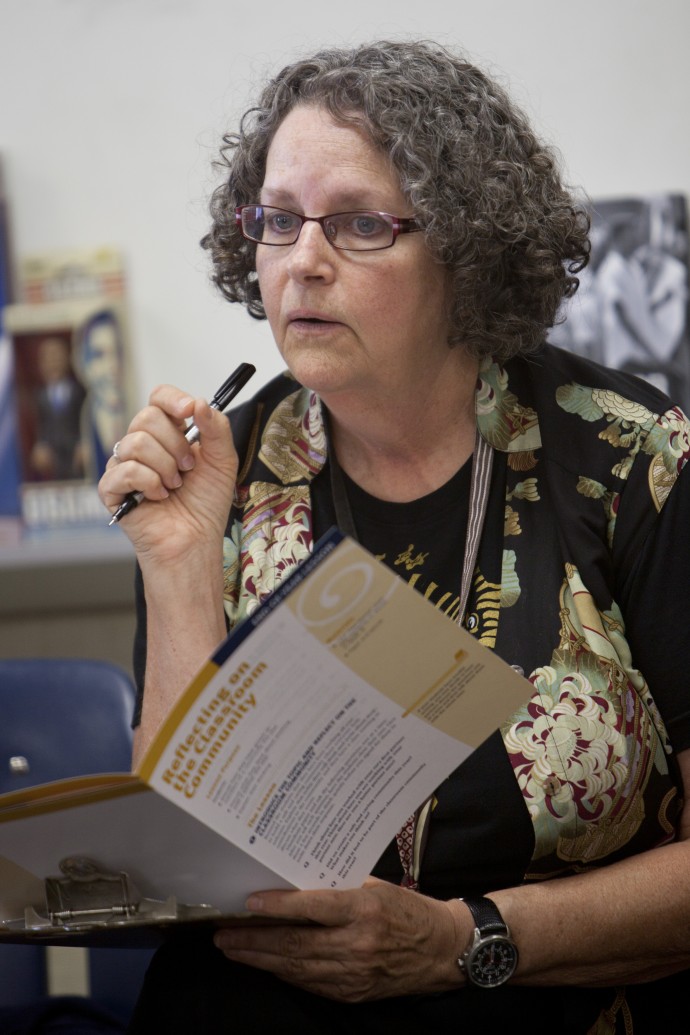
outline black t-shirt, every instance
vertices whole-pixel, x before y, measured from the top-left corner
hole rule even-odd
[[[471,459],[449,481],[434,492],[409,502],[400,503],[381,500],[367,493],[343,472],[341,474],[354,521],[357,538],[362,545],[420,592],[443,613],[457,621],[464,544],[467,525],[471,475]],[[333,502],[319,484],[316,488],[315,523],[322,524],[327,517],[338,524]],[[322,485],[329,480],[329,466],[320,480]]]
[[[420,890],[441,898],[479,893],[487,887],[498,888],[521,883],[533,849],[533,829],[498,732],[494,733],[437,790],[432,823],[421,866]],[[446,484],[424,497],[402,504],[373,497],[340,471],[359,542],[409,583],[452,620],[457,620],[469,503],[472,460],[468,461]],[[331,471],[328,463],[312,484],[314,530],[316,539],[338,522],[331,487]],[[403,874],[396,844],[392,842],[373,871],[377,876],[399,883]],[[476,616],[469,608],[466,625],[473,632]],[[505,852],[495,853],[497,839],[506,844]]]

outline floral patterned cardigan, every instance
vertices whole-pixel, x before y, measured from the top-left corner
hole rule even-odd
[[[546,345],[535,356],[482,365],[476,391],[477,428],[495,450],[489,505],[465,625],[488,647],[529,675],[533,696],[501,726],[501,740],[531,821],[533,848],[525,880],[578,871],[673,840],[681,802],[673,752],[690,747],[690,692],[687,675],[688,632],[683,633],[678,610],[690,584],[690,466],[690,422],[653,386]],[[242,621],[309,553],[315,538],[311,488],[321,472],[327,475],[327,446],[320,400],[285,373],[230,415],[242,465],[224,545],[225,606],[230,626]],[[142,700],[146,645],[145,601],[140,577],[137,596],[139,617],[133,662]]]
[[[483,363],[475,395],[478,430],[496,451],[488,511],[493,515],[483,537],[465,624],[481,641],[530,675],[533,697],[501,727],[504,746],[533,824],[535,849],[527,877],[547,877],[616,858],[671,840],[680,803],[672,749],[690,748],[690,696],[673,608],[689,563],[678,554],[687,544],[678,540],[680,514],[689,515],[690,476],[679,477],[690,456],[690,422],[653,386],[600,367],[547,345],[536,356],[509,361],[504,368],[491,361]],[[285,374],[271,382],[251,401],[233,412],[232,423],[242,465],[224,547],[226,613],[231,626],[241,621],[311,552],[314,536],[311,486],[327,462],[327,446],[320,400]]]

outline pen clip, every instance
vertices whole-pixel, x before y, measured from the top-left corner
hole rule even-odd
[[[242,363],[227,379],[221,386],[213,397],[210,404],[214,409],[223,410],[227,404],[241,389],[244,385],[253,375],[256,369],[252,364],[246,363]]]

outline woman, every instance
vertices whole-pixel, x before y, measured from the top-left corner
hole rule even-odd
[[[688,528],[690,429],[683,415],[653,388],[545,346],[544,336],[588,255],[586,220],[561,185],[552,157],[499,88],[475,68],[433,44],[383,43],[326,52],[282,70],[226,145],[227,181],[213,196],[213,226],[204,243],[213,256],[216,281],[228,298],[267,318],[288,371],[232,415],[235,452],[225,417],[173,387],[160,386],[130,427],[101,483],[101,497],[111,510],[134,488],[149,500],[122,521],[137,551],[145,595],[136,654],[145,687],[136,750],[142,750],[186,683],[232,623],[240,622],[310,550],[315,538],[336,522],[533,681],[534,697],[437,790],[421,859],[391,844],[363,889],[340,892],[259,892],[247,905],[281,922],[170,945],[155,960],[131,1030],[292,1031],[456,1030],[510,1024],[520,1009],[531,1032],[612,1032],[636,1013],[635,1030],[662,1030],[673,974],[690,964],[690,822],[681,798],[690,781],[690,716],[682,649],[666,608],[690,573],[681,529]],[[189,447],[182,430],[191,415],[201,430],[201,446]],[[476,930],[501,937],[469,959]],[[486,512],[476,558],[466,532]]]

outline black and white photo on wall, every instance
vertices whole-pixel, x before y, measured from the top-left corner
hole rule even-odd
[[[632,373],[656,385],[686,410],[690,411],[690,330],[688,324],[688,212],[686,199],[680,194],[660,194],[643,197],[600,200],[590,204],[592,252],[589,265],[580,275],[580,286],[575,296],[565,304],[560,316],[565,317],[548,335],[552,342],[608,366]]]

